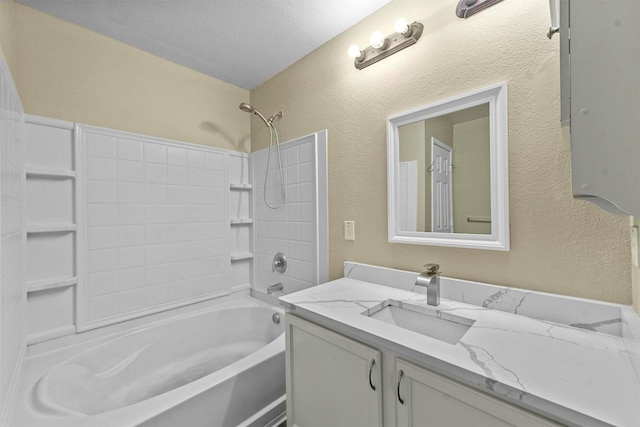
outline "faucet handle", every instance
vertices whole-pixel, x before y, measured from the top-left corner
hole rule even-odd
[[[272,264],[272,272],[276,271],[280,273],[284,273],[287,269],[287,259],[285,255],[281,252],[279,252],[274,256]]]
[[[427,273],[430,274],[438,274],[439,272],[439,264],[432,263],[428,263],[423,266],[427,268]]]

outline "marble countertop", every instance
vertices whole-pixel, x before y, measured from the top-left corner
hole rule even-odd
[[[492,303],[509,293],[510,288],[500,288],[478,305],[446,299],[443,291],[439,307],[427,306],[424,287],[415,291],[346,277],[280,298],[281,304],[295,314],[358,339],[381,346],[421,362],[425,367],[485,390],[519,405],[568,424],[583,426],[592,425],[640,426],[640,378],[637,371],[640,352],[637,340],[628,338],[628,330],[616,336],[564,324],[517,314],[518,307],[512,312],[491,308]],[[368,309],[388,299],[392,299],[464,317],[476,321],[457,344],[450,344],[362,315]],[[598,308],[598,302],[564,298],[569,305],[584,301]],[[621,310],[626,307],[602,303],[606,310]],[[473,290],[473,282],[467,282],[467,291]],[[448,284],[444,277],[440,285],[444,289]],[[563,297],[558,297],[557,307],[561,308]],[[525,292],[530,296],[536,296],[536,292]],[[546,298],[555,298],[546,294],[540,294]]]

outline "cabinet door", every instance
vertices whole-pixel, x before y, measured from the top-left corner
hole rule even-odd
[[[627,1],[576,0],[569,3],[570,42],[570,85],[572,165],[574,197],[591,201],[608,211],[619,214],[640,215],[640,145],[638,136],[640,132],[640,87],[638,80],[640,69],[640,1]]]
[[[396,358],[396,414],[398,426],[433,426],[444,427],[475,426],[497,427],[510,426],[529,426],[534,427],[559,425],[546,419],[466,386],[404,361]]]
[[[287,371],[287,408],[288,426],[300,426],[304,427],[317,426],[327,427],[332,426],[382,426],[382,410],[381,359],[380,352],[357,342],[291,315],[287,313],[287,344],[286,349]]]

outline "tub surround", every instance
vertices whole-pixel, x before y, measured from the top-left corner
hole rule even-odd
[[[266,209],[261,194],[267,161],[266,149],[253,155],[35,116],[27,115],[27,292],[28,318],[27,343],[33,344],[208,299],[216,298],[250,289],[257,294],[263,293],[269,285],[282,281],[286,292],[294,292],[327,280],[326,179],[326,132],[320,132],[281,144],[288,202],[276,210]],[[286,274],[271,271],[271,262],[276,252],[284,252],[290,261]],[[255,187],[253,168],[257,170]]]
[[[571,425],[602,425],[635,426],[640,423],[637,405],[640,398],[640,320],[631,307],[489,285],[441,277],[441,302],[437,309],[440,314],[453,314],[475,321],[457,344],[453,345],[361,315],[367,310],[390,299],[428,308],[424,289],[412,290],[417,273],[350,263],[345,263],[345,278],[280,298],[281,304],[296,315],[369,344],[384,347],[439,373],[475,387],[532,411]]]
[[[17,381],[19,370],[25,349],[25,331],[26,305],[22,285],[24,278],[23,268],[25,243],[22,231],[23,227],[25,193],[23,180],[24,166],[24,112],[9,69],[0,49],[0,133],[0,219],[0,301],[0,425],[4,425],[10,405],[12,391]]]
[[[27,342],[33,344],[169,309],[248,290],[252,280],[252,259],[230,263],[236,253],[251,253],[250,225],[236,225],[239,219],[249,218],[250,206],[247,191],[233,191],[234,185],[249,185],[251,177],[248,154],[35,116],[26,115],[26,183],[27,259],[26,278],[28,315]]]
[[[327,200],[327,167],[326,158],[328,134],[325,130],[280,143],[279,149],[286,194],[285,203],[280,204],[281,191],[279,177],[278,153],[275,148],[271,149],[271,158],[268,162],[269,148],[251,153],[251,169],[253,173],[252,204],[255,224],[253,228],[254,273],[251,292],[259,298],[268,297],[267,288],[277,283],[283,283],[285,293],[292,293],[327,281],[328,263]],[[286,257],[288,262],[286,270],[281,272],[272,268],[274,256],[281,251]],[[265,189],[267,201],[276,209],[270,209],[265,202]],[[264,177],[268,175],[267,186]],[[265,173],[269,164],[269,173]]]

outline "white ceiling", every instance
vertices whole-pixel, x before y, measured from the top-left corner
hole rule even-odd
[[[245,89],[252,89],[383,6],[391,0],[17,0],[22,3],[62,19],[75,23],[123,42]]]

